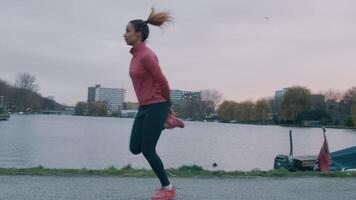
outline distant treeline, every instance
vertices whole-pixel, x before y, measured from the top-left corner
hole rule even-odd
[[[35,77],[27,73],[19,73],[16,78],[15,83],[13,85],[1,79],[0,80],[0,96],[3,96],[4,106],[5,109],[10,112],[40,112],[44,110],[64,110],[64,106],[58,103],[51,97],[43,97],[37,93],[39,86],[35,82]]]
[[[178,117],[190,120],[217,120],[221,122],[252,123],[250,124],[289,124],[304,125],[308,124],[315,125],[345,126],[349,127],[356,126],[356,87],[352,87],[343,93],[335,90],[330,89],[319,94],[312,94],[308,88],[301,86],[294,86],[285,89],[284,93],[278,100],[274,97],[262,98],[256,101],[249,100],[240,102],[230,101],[225,100],[220,105],[221,96],[219,92],[214,90],[209,90],[201,91],[202,98],[191,98],[185,99],[173,105],[173,109]]]
[[[106,103],[102,102],[91,102],[89,103],[80,101],[79,103],[78,101],[75,107],[75,115],[84,116],[102,116],[100,117],[111,116],[118,117],[119,115],[119,109],[118,111],[113,113],[108,110]]]
[[[218,107],[217,111],[219,120],[225,122],[256,123],[296,124],[301,124],[307,121],[315,121],[323,125],[328,125],[356,127],[356,87],[352,87],[344,93],[338,92],[333,90],[329,90],[320,95],[312,95],[308,88],[300,86],[294,86],[287,89],[280,102],[275,102],[275,98],[266,98],[256,101],[258,102],[248,101],[239,102],[229,101],[225,101]]]

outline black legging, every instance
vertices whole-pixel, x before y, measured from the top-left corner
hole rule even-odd
[[[148,105],[140,106],[137,114],[135,118],[131,134],[130,143],[130,151],[134,154],[138,154],[142,152],[144,156],[149,163],[155,173],[160,181],[162,186],[166,186],[170,184],[162,162],[160,158],[156,152],[156,146],[162,130],[164,129],[164,124],[168,115],[169,109],[169,104],[170,103],[166,102]]]

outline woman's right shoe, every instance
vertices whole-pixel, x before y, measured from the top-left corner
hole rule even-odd
[[[173,189],[172,190],[168,190],[162,187],[163,188],[158,189],[158,190],[151,198],[151,200],[171,200],[175,198],[176,196],[176,189],[173,185]]]

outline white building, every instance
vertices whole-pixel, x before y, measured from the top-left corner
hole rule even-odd
[[[201,92],[186,91],[178,90],[171,90],[171,98],[174,104],[175,103],[179,103],[183,101],[181,100],[194,99],[201,100]]]
[[[88,103],[91,102],[96,101],[101,102],[105,102],[109,111],[114,112],[118,112],[122,107],[125,100],[125,96],[126,90],[121,88],[103,88],[99,85],[95,85],[95,87],[89,87],[88,90]]]

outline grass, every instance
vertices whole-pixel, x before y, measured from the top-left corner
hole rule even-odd
[[[251,171],[220,171],[222,170],[215,171],[211,171],[205,170],[199,166],[194,165],[192,166],[183,166],[177,169],[168,169],[166,170],[169,176],[174,177],[223,177],[227,178],[242,177],[356,177],[356,172],[330,172],[326,173],[314,172],[290,172],[284,169],[272,170],[268,171],[264,171],[256,169]],[[128,165],[120,169],[114,168],[116,167],[111,167],[104,169],[95,170],[83,168],[81,169],[50,169],[40,166],[32,168],[0,168],[0,175],[24,175],[47,176],[105,176],[128,177],[155,177],[155,176],[152,170],[139,169],[135,169]]]

